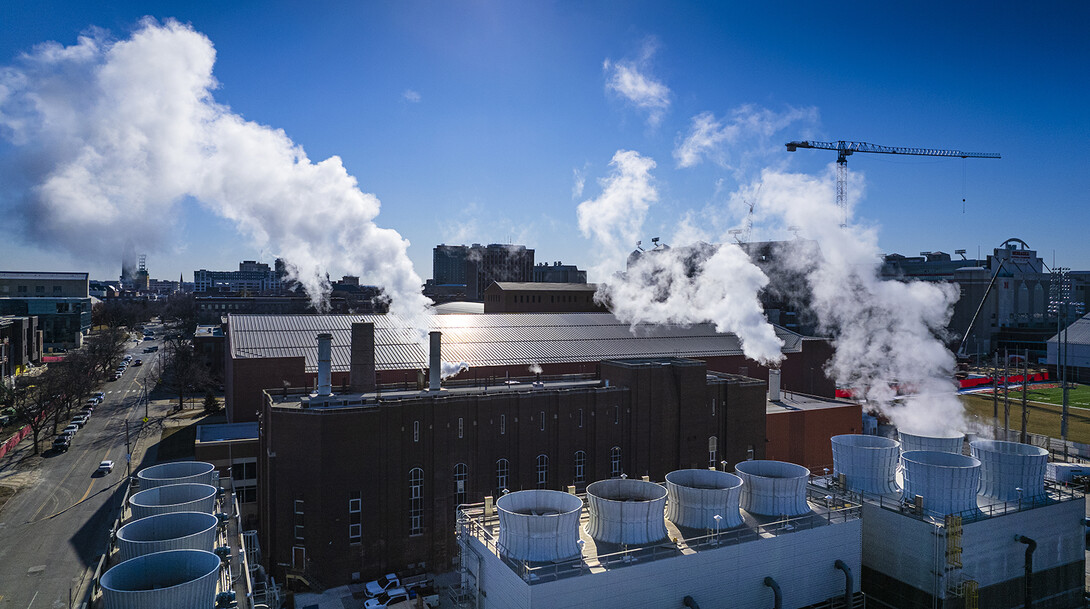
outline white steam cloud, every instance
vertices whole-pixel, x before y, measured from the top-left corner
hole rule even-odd
[[[783,221],[786,225],[801,227],[804,236],[818,242],[820,257],[787,261],[807,273],[812,305],[822,328],[834,337],[835,353],[826,370],[841,386],[864,389],[867,400],[881,409],[898,426],[914,433],[932,434],[965,429],[962,407],[953,389],[954,357],[940,340],[959,294],[955,287],[948,284],[880,280],[878,272],[881,261],[876,229],[857,225],[840,226],[842,215],[835,203],[835,180],[831,174],[821,177],[765,171],[761,178],[761,210]],[[916,392],[900,406],[894,406],[896,384]],[[855,183],[851,192],[861,191]]]
[[[101,31],[82,36],[75,45],[43,44],[0,71],[0,134],[14,144],[14,154],[4,160],[5,199],[20,211],[29,238],[85,256],[96,253],[115,261],[129,238],[145,251],[169,247],[173,221],[181,207],[194,200],[229,220],[257,246],[281,255],[319,307],[329,288],[325,273],[334,264],[385,288],[392,301],[390,309],[420,329],[427,301],[406,252],[408,242],[395,231],[376,226],[380,200],[362,191],[337,156],[314,163],[283,131],[248,121],[213,99],[215,49],[208,37],[176,21],[160,23],[148,18],[125,40],[110,40]]]
[[[626,60],[614,61],[607,58],[602,65],[606,75],[606,89],[619,95],[642,111],[646,112],[648,124],[653,127],[659,124],[665,112],[669,109],[671,93],[669,88],[649,74],[649,63],[656,50],[657,46],[653,40],[649,40],[643,44],[639,58],[635,60]]]
[[[444,361],[441,363],[440,374],[441,379],[446,379],[454,376],[470,368],[469,364],[465,362],[448,362]]]
[[[528,367],[528,371],[533,374],[541,374],[543,371],[542,367],[537,363],[533,363]]]
[[[602,282],[596,298],[608,302],[612,312],[621,320],[634,326],[642,323],[687,325],[712,321],[719,332],[734,332],[740,337],[745,356],[766,363],[780,362],[782,343],[765,317],[756,295],[769,280],[736,245],[690,249],[659,249],[644,254],[623,274],[613,274],[627,265],[627,254],[639,237],[648,208],[659,199],[651,173],[655,166],[654,161],[633,151],[620,150],[613,156],[611,174],[600,180],[601,193],[598,198],[585,201],[578,206],[577,213],[582,234],[595,240],[600,262],[596,267],[597,275],[610,278]]]
[[[730,112],[729,118],[718,119],[712,112],[704,112],[692,117],[689,132],[674,150],[673,155],[679,167],[683,168],[695,166],[707,158],[725,168],[733,170],[738,178],[757,159],[766,158],[775,153],[782,153],[782,142],[772,142],[772,136],[799,122],[809,125],[816,124],[818,117],[817,108],[788,108],[783,113],[751,105],[744,105]]]

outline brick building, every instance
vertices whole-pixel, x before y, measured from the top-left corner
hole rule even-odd
[[[713,324],[640,326],[634,329],[607,313],[525,313],[517,314],[467,314],[433,315],[426,330],[443,331],[446,360],[470,365],[454,380],[479,386],[501,385],[508,378],[596,373],[602,360],[665,357],[681,357],[703,360],[708,370],[767,380],[767,368],[745,358],[737,335],[716,332]],[[315,337],[322,332],[332,333],[332,385],[339,388],[348,386],[352,323],[367,322],[374,323],[376,382],[381,385],[413,389],[421,387],[428,358],[417,337],[419,331],[393,315],[227,315],[227,331],[225,388],[229,422],[254,421],[263,404],[262,391],[266,389],[313,386],[317,376]],[[833,350],[826,339],[806,337],[777,326],[776,333],[783,342],[782,385],[785,390],[830,398],[834,397],[835,385],[822,371]]]
[[[259,424],[258,479],[261,546],[272,573],[327,587],[411,566],[444,571],[457,553],[454,541],[455,507],[509,490],[541,488],[562,490],[573,484],[581,492],[589,482],[623,475],[660,480],[674,469],[707,467],[725,460],[729,466],[750,456],[764,457],[765,383],[732,374],[709,373],[703,362],[678,358],[644,358],[601,362],[600,373],[551,382],[510,384],[486,387],[449,386],[440,391],[403,390],[312,396],[288,388],[266,390]],[[356,348],[348,386],[371,385],[374,373],[366,348]]]
[[[593,299],[598,284],[574,283],[497,282],[492,283],[484,292],[484,313],[518,313],[531,312],[540,313],[563,312],[590,312],[605,313],[609,311]]]

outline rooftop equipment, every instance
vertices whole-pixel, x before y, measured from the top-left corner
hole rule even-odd
[[[1043,448],[1020,443],[991,440],[976,440],[970,443],[972,455],[981,462],[981,473],[979,494],[1003,501],[1016,501],[1022,499],[1030,499],[1044,494],[1044,479],[1049,453]]]
[[[176,512],[189,512],[194,511],[211,513],[215,501],[216,487],[205,484],[186,483],[161,486],[137,492],[129,498],[129,502],[133,518],[138,519],[163,513]]]
[[[977,509],[976,497],[980,482],[980,461],[975,458],[953,453],[936,451],[909,451],[902,454],[903,476],[904,485],[902,499],[911,502],[918,496],[922,497],[924,510],[933,514],[946,515]]]
[[[496,502],[500,522],[499,533],[499,547],[502,554],[510,559],[544,562],[566,560],[580,555],[579,540],[579,524],[583,503],[579,497],[559,491],[545,490],[526,490],[507,494],[499,498]]]
[[[962,454],[964,435],[960,433],[953,433],[934,435],[919,435],[901,431],[899,434],[902,454],[911,451],[935,451]]]
[[[590,517],[586,528],[588,533],[595,541],[618,544],[640,544],[656,542],[668,537],[663,516],[667,492],[662,486],[649,482],[622,478],[597,481],[587,486],[586,493]]]
[[[149,467],[138,472],[137,477],[140,482],[140,488],[145,490],[163,485],[185,483],[211,484],[215,467],[209,463],[193,461],[184,461],[161,464]]]
[[[778,369],[769,369],[768,374],[768,400],[774,402],[781,400],[781,371]]]
[[[831,439],[834,469],[834,477],[844,473],[848,489],[855,492],[884,494],[898,491],[895,476],[900,453],[900,443],[894,440],[879,436],[851,434],[833,436]]]
[[[207,550],[213,547],[215,540],[217,519],[213,515],[203,512],[173,512],[160,514],[132,521],[118,529],[117,536],[120,560],[125,561],[145,554],[174,549],[192,549]]]
[[[318,385],[316,393],[319,396],[328,396],[332,394],[331,379],[331,365],[332,353],[331,348],[332,334],[328,333],[321,333],[317,335],[318,353],[318,374],[317,381]]]
[[[99,581],[103,594],[103,609],[142,609],[148,607],[169,607],[173,609],[207,609],[214,604],[221,561],[215,554],[205,550],[182,549],[151,553],[122,562],[104,573]]]
[[[806,499],[806,486],[810,472],[807,468],[791,463],[769,460],[753,460],[738,463],[734,469],[743,482],[741,494],[741,507],[750,513],[768,516],[797,516],[809,513],[811,509]]]
[[[678,526],[700,529],[732,528],[741,525],[743,521],[739,509],[740,499],[743,483],[741,478],[732,474],[714,470],[686,469],[670,472],[666,477],[667,495],[666,518]],[[718,514],[723,521],[716,523],[715,518]]]
[[[442,366],[441,351],[441,332],[433,331],[429,333],[430,342],[429,347],[429,391],[439,391],[441,388],[441,370]]]

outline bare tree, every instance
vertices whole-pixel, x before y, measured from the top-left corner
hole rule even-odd
[[[41,433],[51,421],[48,415],[52,414],[54,401],[50,388],[45,384],[40,383],[35,385],[17,386],[14,390],[12,397],[12,407],[15,411],[17,416],[26,424],[30,426],[33,439],[34,455],[40,454],[39,447]]]
[[[210,378],[202,359],[194,349],[191,341],[178,336],[168,339],[164,345],[165,356],[161,379],[162,384],[179,397],[178,410],[183,409],[185,395],[204,388],[210,383]]]
[[[123,354],[129,335],[127,331],[120,328],[110,328],[96,334],[89,338],[86,348],[88,355],[92,360],[96,368],[100,371],[100,376],[105,377],[110,372]]]

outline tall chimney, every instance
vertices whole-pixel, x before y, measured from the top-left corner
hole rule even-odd
[[[331,395],[331,343],[332,335],[329,333],[322,333],[317,335],[318,349],[318,379],[317,395],[322,396],[326,396]]]
[[[349,378],[350,390],[355,393],[363,393],[375,391],[376,385],[374,336],[374,323],[357,322],[352,324],[350,360],[350,374]]]
[[[429,391],[439,391],[441,382],[441,332],[437,331],[433,331],[429,333],[430,341],[429,380]]]
[[[778,369],[769,369],[768,390],[768,399],[773,402],[781,400],[781,371]]]

